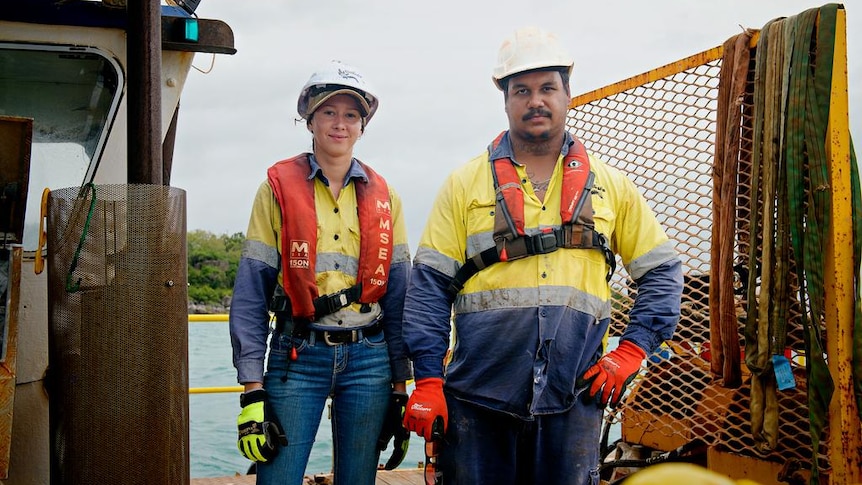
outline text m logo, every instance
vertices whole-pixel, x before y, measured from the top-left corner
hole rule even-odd
[[[292,258],[296,257],[307,258],[309,251],[309,244],[307,241],[303,241],[291,240],[290,245],[290,257]]]
[[[378,213],[387,213],[387,214],[391,212],[391,208],[390,201],[388,200],[382,201],[384,200],[376,200],[376,209]]]

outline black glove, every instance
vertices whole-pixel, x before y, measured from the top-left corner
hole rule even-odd
[[[407,452],[409,445],[410,432],[403,425],[403,418],[408,400],[408,396],[406,392],[394,391],[391,396],[389,406],[378,441],[378,451],[384,451],[388,445],[389,441],[394,438],[393,449],[392,455],[384,466],[384,470],[391,470],[397,468],[402,462]]]
[[[263,463],[273,459],[278,453],[278,445],[287,446],[287,440],[279,422],[267,400],[267,395],[265,389],[257,389],[240,394],[240,401],[242,410],[237,419],[238,433],[238,448],[244,457],[253,461]]]

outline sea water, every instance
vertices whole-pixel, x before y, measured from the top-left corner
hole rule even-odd
[[[236,446],[237,435],[236,420],[240,409],[238,392],[191,394],[189,398],[190,412],[190,470],[192,478],[230,476],[247,473],[251,462],[241,455]],[[191,388],[236,386],[236,374],[231,362],[231,347],[227,322],[191,322],[189,326],[189,383]],[[306,471],[306,475],[332,472],[332,456],[331,422],[328,417],[328,404],[324,411]],[[424,440],[412,433],[409,448],[400,468],[416,468],[424,459]],[[381,463],[385,463],[392,451],[392,443],[381,455]]]

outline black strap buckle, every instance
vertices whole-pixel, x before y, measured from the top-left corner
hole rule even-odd
[[[359,284],[354,286],[328,295],[326,295],[315,298],[313,303],[315,310],[315,319],[319,319],[327,315],[329,315],[359,300],[361,293],[361,288]]]
[[[528,253],[533,255],[546,254],[555,251],[560,247],[559,240],[558,230],[552,230],[550,231],[540,233],[525,237],[527,244]]]

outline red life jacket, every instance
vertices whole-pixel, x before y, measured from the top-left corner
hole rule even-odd
[[[268,171],[268,180],[281,209],[282,219],[282,268],[285,292],[290,299],[293,317],[299,318],[318,319],[356,302],[368,304],[378,301],[385,293],[387,285],[393,246],[391,206],[387,184],[383,178],[366,165],[360,162],[368,177],[368,181],[354,180],[357,201],[360,231],[360,245],[359,266],[356,286],[329,295],[319,296],[316,280],[317,217],[314,201],[314,180],[308,180],[311,170],[307,154],[303,154],[274,164]]]
[[[469,258],[456,274],[449,286],[449,291],[456,295],[470,277],[491,264],[498,262],[512,261],[533,255],[550,253],[560,248],[579,249],[596,249],[602,251],[609,268],[607,279],[611,277],[616,265],[615,257],[611,251],[606,237],[595,230],[590,193],[594,179],[586,149],[578,139],[573,137],[573,143],[563,161],[563,184],[560,204],[561,226],[544,228],[539,234],[527,235],[525,231],[524,202],[524,193],[513,161],[508,157],[490,160],[495,189],[496,199],[494,233],[495,246]],[[489,147],[489,154],[497,147],[506,132],[501,132]]]

